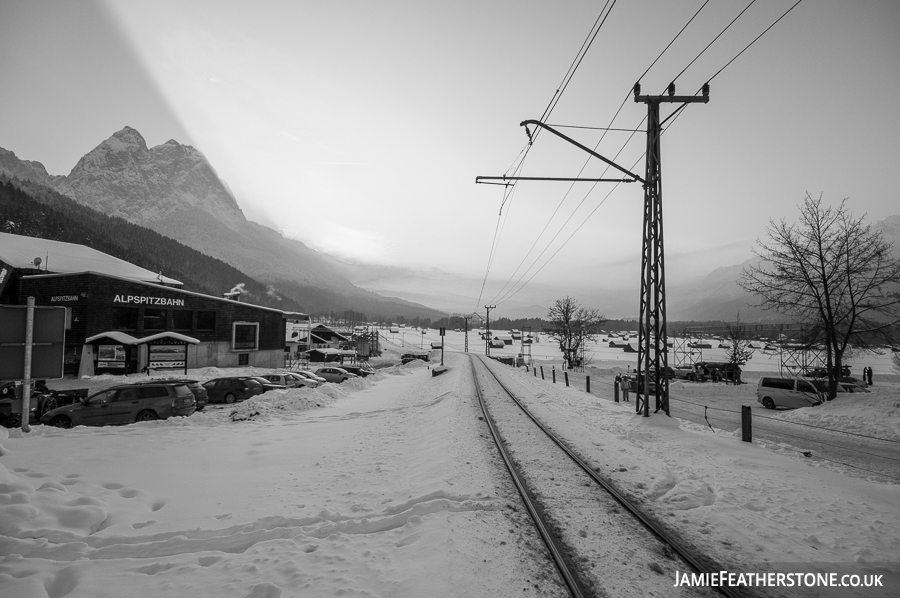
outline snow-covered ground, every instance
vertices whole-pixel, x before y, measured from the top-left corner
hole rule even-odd
[[[58,429],[35,425],[29,434],[11,430],[0,465],[0,597],[191,596],[448,596],[563,595],[500,467],[475,404],[469,367],[463,354],[446,353],[449,372],[434,378],[424,362],[381,368],[376,376],[344,384],[269,393],[238,405],[218,407],[187,417],[118,427]],[[498,364],[492,365],[533,410],[653,515],[732,570],[882,573],[900,569],[900,486],[849,477],[780,452],[674,418],[634,416],[632,404],[617,403]],[[800,410],[778,417],[827,418],[828,426],[859,425],[880,411],[878,427],[898,429],[897,396],[884,391],[855,402],[829,404],[819,411]],[[880,589],[864,588],[835,595],[897,596],[899,579],[892,577]],[[200,379],[240,371],[190,371]],[[409,347],[391,347],[383,367]],[[798,592],[768,590],[762,594],[790,596]]]

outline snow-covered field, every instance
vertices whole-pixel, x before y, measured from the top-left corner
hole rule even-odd
[[[423,362],[381,368],[376,376],[346,384],[268,393],[235,406],[217,407],[188,417],[118,427],[57,429],[34,425],[30,434],[13,431],[1,441],[0,469],[0,597],[193,596],[460,596],[563,595],[498,463],[477,408],[466,356],[447,352],[448,372],[435,378]],[[635,417],[632,404],[617,403],[498,364],[493,366],[532,408],[623,489],[691,543],[734,570],[881,573],[900,570],[900,487],[848,476],[698,425],[661,416]],[[880,429],[900,428],[900,399],[886,390],[856,402],[832,402],[814,415],[834,427],[877,418]],[[896,575],[882,588],[861,588],[834,595],[893,596],[900,592]],[[405,347],[395,347],[379,365],[389,365]],[[222,374],[209,370],[189,372],[200,379]],[[813,409],[778,416],[808,419]],[[762,594],[792,596],[798,592],[769,590]]]

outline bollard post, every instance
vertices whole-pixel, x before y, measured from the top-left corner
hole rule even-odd
[[[556,384],[556,375],[555,366],[552,370],[552,383]]]
[[[742,405],[741,416],[742,414],[741,423],[742,441],[747,442],[752,442],[752,428],[751,407],[747,405]]]
[[[590,375],[586,376],[586,392],[590,394]]]
[[[543,367],[544,366],[540,366],[541,377],[543,381],[545,378]]]
[[[569,382],[568,371],[565,371],[564,374],[565,384],[567,388],[569,386]]]
[[[533,366],[532,368],[533,372],[533,374],[536,378],[537,372],[537,368]]]
[[[618,403],[619,401],[619,391],[620,383],[617,379],[614,384],[614,402]]]

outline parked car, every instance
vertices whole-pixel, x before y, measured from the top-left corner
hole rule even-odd
[[[374,369],[366,363],[358,365],[342,365],[341,368],[351,373],[364,377],[375,373]]]
[[[154,382],[115,386],[93,394],[83,399],[78,403],[57,408],[44,413],[40,419],[41,423],[62,428],[69,428],[76,425],[96,425],[125,424],[142,421],[151,421],[177,416],[187,416],[195,411],[195,400],[194,395],[186,384],[177,382]]]
[[[828,370],[824,367],[817,367],[808,371],[803,374],[805,377],[820,378],[828,378]],[[849,365],[843,365],[841,369],[841,380],[851,377],[851,371]]]
[[[309,387],[313,388],[319,385],[320,383],[314,380],[304,377],[292,372],[285,372],[281,373],[267,374],[261,377],[272,383],[282,385],[288,388]]]
[[[260,376],[251,376],[250,378],[257,381],[261,385],[263,389],[263,393],[273,390],[286,390],[287,386],[283,384],[277,383],[270,381],[264,377]]]
[[[192,393],[194,394],[197,412],[202,411],[204,407],[208,404],[208,392],[199,381],[193,379],[177,378],[155,378],[145,381],[139,382],[136,384],[151,384],[161,382],[182,383],[188,386]]]
[[[796,408],[820,405],[822,401],[822,394],[810,381],[800,378],[796,379],[790,378],[761,377],[758,383],[757,394],[758,402],[768,409],[775,409],[779,407]]]
[[[697,375],[694,366],[690,365],[691,366],[678,366],[673,369],[673,377],[677,379],[695,380]]]
[[[250,377],[242,376],[226,377],[213,379],[207,382],[203,383],[203,387],[207,390],[210,403],[219,402],[232,403],[236,401],[242,401],[263,393],[264,389],[259,382]]]
[[[315,374],[323,378],[329,382],[341,383],[342,382],[349,379],[358,377],[357,375],[349,372],[344,369],[336,367],[324,367],[316,370]]]
[[[316,375],[313,371],[301,370],[294,373],[307,378],[320,383],[318,384],[323,384],[327,381],[320,376]]]

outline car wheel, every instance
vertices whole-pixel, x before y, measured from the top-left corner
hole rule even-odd
[[[56,415],[49,421],[50,425],[55,427],[68,429],[72,427],[72,420],[68,416],[62,415]]]
[[[769,397],[764,397],[762,402],[764,407],[767,409],[775,409],[775,405],[773,400]]]
[[[203,411],[203,410],[205,407],[205,405],[198,407],[194,410],[197,412]]]
[[[153,411],[149,410],[145,410],[140,412],[137,416],[136,421],[140,422],[145,421],[154,421],[158,419],[158,415]]]
[[[690,381],[694,381],[695,380],[695,376],[693,374],[690,374],[686,375],[686,380]]]
[[[234,403],[236,398],[234,394],[232,393],[226,393],[224,397],[224,401],[227,403]]]

